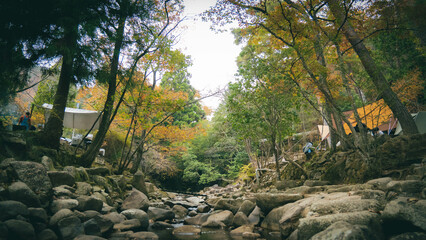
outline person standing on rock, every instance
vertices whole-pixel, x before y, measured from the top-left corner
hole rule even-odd
[[[31,125],[30,113],[28,112],[26,112],[25,115],[22,115],[19,120],[18,123],[18,125],[25,126],[27,131],[28,129],[29,131],[29,129]]]

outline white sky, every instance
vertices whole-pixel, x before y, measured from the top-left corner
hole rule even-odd
[[[185,10],[184,15],[188,18],[182,24],[180,39],[176,46],[179,49],[186,55],[190,55],[193,63],[189,70],[192,75],[190,81],[192,86],[197,89],[203,96],[220,88],[222,89],[227,86],[228,82],[232,81],[237,70],[236,59],[240,51],[240,47],[234,44],[234,38],[231,32],[215,33],[210,28],[211,22],[203,22],[198,14],[203,12],[215,4],[216,0],[184,0]],[[217,108],[221,100],[219,97],[211,97],[203,100],[203,104],[214,110]]]

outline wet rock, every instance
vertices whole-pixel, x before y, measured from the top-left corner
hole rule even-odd
[[[241,236],[245,233],[247,232],[249,233],[253,233],[253,229],[255,228],[251,225],[244,225],[242,226],[241,226],[231,231],[230,234],[234,236]]]
[[[234,217],[233,220],[232,226],[233,224],[233,226],[237,226],[237,227],[250,224],[250,221],[249,221],[247,216],[242,212],[237,212]]]
[[[61,236],[61,238],[65,240],[69,240],[73,239],[79,235],[83,235],[84,233],[84,227],[79,218],[74,216],[70,216],[59,220],[58,225],[59,232]]]
[[[149,200],[146,195],[139,191],[135,189],[130,193],[130,194],[124,201],[121,207],[123,210],[132,209],[140,209],[146,211],[148,210],[149,204]]]
[[[184,219],[184,223],[187,225],[201,225],[205,222],[206,222],[208,218],[211,214],[205,213],[207,214],[197,214],[196,216]]]
[[[75,180],[73,176],[69,173],[66,171],[49,171],[48,174],[49,177],[54,188],[55,187],[63,185],[73,186],[75,184]]]
[[[45,229],[39,233],[38,236],[38,240],[57,240],[58,238],[56,234],[53,230],[49,229]]]
[[[201,233],[201,229],[197,227],[190,225],[185,225],[174,229],[172,233],[173,233],[173,235],[181,236],[192,235],[199,235]]]
[[[177,219],[182,219],[186,217],[188,213],[188,209],[180,205],[177,205],[173,206],[172,210],[174,213]]]
[[[138,209],[129,209],[122,212],[120,213],[123,215],[128,219],[136,219],[140,221],[140,227],[142,230],[146,230],[148,228],[149,224],[149,218],[147,213],[142,210]]]
[[[124,216],[122,213],[128,211],[132,211],[130,210],[126,210],[121,213],[122,214],[115,212],[111,212],[105,215],[102,216],[106,219],[108,219],[115,224],[116,223],[122,222],[122,221],[126,220],[125,214]],[[137,209],[140,211],[143,211],[141,210]]]
[[[141,228],[141,224],[139,220],[137,219],[129,219],[131,220],[126,220],[120,223],[114,224],[113,229],[121,231],[134,230],[138,230]]]
[[[19,215],[24,216],[28,216],[29,212],[27,206],[20,202],[11,200],[6,200],[8,201],[0,201],[0,221],[3,221],[9,219],[14,218]]]
[[[81,195],[90,195],[92,193],[93,189],[93,188],[89,183],[83,182],[76,182],[76,194]]]
[[[15,240],[35,240],[36,238],[35,231],[32,225],[30,223],[20,220],[12,219],[4,222],[6,226],[8,231],[8,235],[11,236]]]
[[[232,213],[236,213],[242,204],[243,202],[243,200],[239,199],[220,199],[216,204],[214,207],[215,210],[228,210],[232,212]]]
[[[73,199],[57,199],[59,200],[54,200],[51,205],[50,209],[52,213],[55,213],[61,210],[62,209],[75,209],[78,205],[79,204],[77,200]]]
[[[258,225],[260,222],[260,218],[262,214],[262,212],[260,208],[256,206],[253,210],[248,217],[248,221],[249,220],[251,224],[256,225]]]
[[[156,221],[158,222],[154,222],[151,226],[152,229],[162,230],[167,229],[172,229],[174,228],[173,225],[170,224],[162,221]]]
[[[172,220],[175,216],[174,212],[173,211],[160,208],[153,207],[149,207],[148,212],[147,211],[150,220],[151,219],[157,221]]]
[[[101,236],[101,230],[96,220],[95,219],[91,219],[87,221],[86,221],[83,223],[85,235],[86,234],[88,235]]]
[[[284,205],[288,203],[294,202],[298,200],[303,198],[303,196],[299,194],[289,194],[281,193],[283,194],[277,193],[279,194],[264,193],[260,193],[255,195],[256,199],[256,205],[261,208],[264,213],[268,213],[273,209]]]
[[[196,211],[192,210],[190,212],[189,210],[188,216],[193,217],[197,215],[198,213]]]
[[[211,207],[205,204],[201,204],[203,205],[199,205],[197,208],[197,211],[200,213],[205,213],[209,212],[211,208],[209,208]]]
[[[409,198],[404,197],[400,197],[388,203],[383,211],[382,218],[387,221],[407,221],[420,228],[426,231],[426,200],[420,200],[415,202],[411,202]]]
[[[308,239],[320,232],[325,230],[328,227],[334,223],[340,221],[345,221],[352,225],[362,225],[367,226],[367,228],[375,229],[375,232],[380,235],[381,231],[380,218],[378,214],[366,211],[360,212],[341,213],[328,215],[317,217],[313,217],[303,218],[299,219],[298,232],[298,239]],[[373,239],[380,239],[381,236],[377,236]]]
[[[49,225],[52,226],[56,226],[60,220],[61,220],[68,217],[74,216],[74,214],[71,210],[67,209],[62,209],[57,212],[50,218]]]
[[[355,240],[374,239],[377,237],[371,233],[369,229],[365,226],[349,224],[349,223],[341,221],[334,223],[327,228],[323,231],[316,234],[310,240],[332,240],[351,239]]]
[[[136,232],[138,233],[133,233],[129,235],[130,239],[135,240],[157,240],[160,238],[155,233],[151,232]]]
[[[250,214],[256,206],[256,204],[251,201],[247,200],[243,200],[245,201],[243,202],[238,210],[238,212],[242,212],[243,213],[247,216],[251,215]]]
[[[202,226],[210,224],[210,222],[220,222],[226,225],[226,226],[230,226],[232,224],[233,216],[232,212],[228,210],[225,210],[220,212],[211,214],[208,218],[206,222],[202,224]]]
[[[42,208],[28,208],[29,213],[29,217],[31,221],[35,222],[46,223],[48,222],[48,217],[46,211]]]
[[[89,196],[81,196],[77,198],[78,204],[78,205],[77,209],[80,211],[95,210],[93,211],[101,211],[103,204],[102,200]]]
[[[23,203],[27,206],[32,207],[38,207],[41,205],[38,197],[25,183],[21,182],[14,182],[9,186],[8,190],[9,194],[9,198],[12,200],[15,200]]]

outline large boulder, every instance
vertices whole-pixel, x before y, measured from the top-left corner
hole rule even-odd
[[[46,212],[45,209],[41,208],[28,208],[29,212],[29,217],[32,222],[48,223],[48,217]]]
[[[145,177],[142,171],[138,170],[133,176],[132,182],[132,186],[143,193],[147,195],[148,195],[147,187],[146,186],[145,181]]]
[[[195,215],[197,216],[191,217],[184,219],[184,223],[187,225],[201,225],[205,222],[206,222],[208,218],[211,214],[207,213],[204,213],[200,214]]]
[[[140,230],[141,226],[141,224],[139,220],[137,219],[129,219],[131,220],[126,220],[120,223],[114,224],[114,229],[122,232],[125,231],[131,230],[135,231]]]
[[[64,240],[69,240],[73,239],[78,236],[84,234],[84,226],[81,222],[79,218],[75,216],[71,216],[61,219],[58,223],[58,227],[60,235]]]
[[[243,201],[242,199],[225,199],[223,198],[219,200],[214,207],[215,210],[228,210],[232,212],[234,214],[237,212],[241,205],[242,205]]]
[[[172,220],[175,216],[175,213],[171,210],[164,209],[160,208],[153,207],[149,207],[148,209],[148,213],[149,219],[156,221]]]
[[[99,212],[102,210],[103,203],[100,199],[89,196],[81,196],[77,198],[78,204],[77,210],[82,211],[93,210]]]
[[[53,200],[51,205],[50,208],[51,212],[54,213],[55,213],[63,209],[75,209],[78,205],[79,204],[78,200],[74,199],[56,199],[58,200]]]
[[[253,225],[245,225],[241,226],[231,231],[230,234],[233,236],[241,236],[245,233],[253,233],[254,227]]]
[[[27,206],[20,202],[11,200],[7,200],[9,201],[0,201],[0,221],[3,221],[9,219],[14,218],[19,215],[23,216],[27,216],[29,215],[29,211],[27,207]]]
[[[36,238],[34,227],[29,223],[21,220],[11,219],[11,220],[4,221],[8,231],[8,235],[13,238],[9,238],[11,239],[18,240],[35,240]]]
[[[122,222],[122,221],[126,220],[126,216],[122,214],[124,212],[128,211],[132,211],[132,209],[128,210],[126,210],[122,212],[121,214],[116,212],[111,212],[107,214],[103,215],[103,219],[104,218],[108,219],[115,224],[116,223]],[[143,211],[141,210],[137,209],[140,211]]]
[[[405,180],[403,181],[390,181],[386,186],[388,191],[392,191],[400,193],[421,193],[421,192],[426,185],[423,181],[417,180]]]
[[[76,182],[76,189],[75,193],[79,195],[90,195],[92,193],[93,189],[93,188],[89,183],[83,182]]]
[[[69,209],[62,209],[57,212],[50,218],[49,225],[53,227],[55,227],[58,223],[61,220],[68,217],[75,216],[75,214]]]
[[[311,212],[317,213],[321,215],[339,213],[360,211],[369,210],[378,212],[381,208],[381,206],[377,200],[371,199],[361,199],[361,196],[351,196],[339,199],[331,200],[326,200],[322,199],[312,204],[310,208]]]
[[[180,205],[177,205],[173,206],[172,210],[174,213],[176,217],[176,218],[181,219],[182,219],[186,217],[188,213],[188,209]]]
[[[261,208],[264,213],[268,213],[273,209],[284,205],[288,203],[294,202],[303,198],[304,197],[300,194],[293,194],[279,193],[275,194],[269,193],[259,193],[255,195],[256,201],[256,205]]]
[[[139,220],[141,225],[140,226],[142,230],[147,230],[147,229],[149,225],[149,218],[147,213],[142,210],[138,209],[129,209],[122,212],[120,213],[123,215],[128,219],[137,219]]]
[[[201,225],[204,226],[211,226],[213,222],[218,223],[222,223],[226,226],[230,226],[232,223],[233,217],[234,217],[232,212],[228,210],[225,210],[220,212],[211,214],[207,219],[207,221]]]
[[[249,225],[250,223],[250,221],[249,221],[247,216],[242,212],[237,212],[234,217],[233,220],[233,221],[232,225],[238,227],[245,225]]]
[[[372,239],[380,239],[381,230],[380,217],[378,214],[367,211],[363,211],[359,212],[341,213],[328,215],[317,217],[313,217],[303,218],[299,219],[298,232],[298,239],[309,239],[318,233],[323,231],[327,228],[334,223],[339,221],[343,221],[347,222],[352,225],[362,225],[374,230],[377,235],[379,235]]]
[[[124,200],[122,204],[121,209],[125,210],[130,209],[140,209],[146,211],[148,210],[149,204],[149,200],[147,196],[143,193],[135,189],[133,189],[133,190],[128,197]]]
[[[88,219],[90,220],[86,221],[83,223],[85,235],[86,234],[88,235],[101,236],[101,233],[102,234],[99,226],[96,220],[94,219]]]
[[[323,231],[316,234],[310,240],[337,240],[346,239],[357,240],[374,239],[378,236],[376,236],[370,232],[372,231],[365,226],[352,224],[343,221],[335,222]]]
[[[253,210],[248,217],[249,222],[254,225],[258,225],[260,223],[260,219],[263,214],[260,208],[256,206]]]
[[[43,156],[41,160],[41,164],[45,167],[47,171],[54,171],[56,170],[54,166],[53,161],[50,157],[46,156]]]
[[[48,174],[49,177],[54,188],[55,187],[63,185],[72,186],[75,184],[75,179],[71,174],[66,171],[49,171]]]
[[[238,212],[242,212],[243,213],[247,216],[251,215],[250,214],[256,206],[256,204],[251,201],[247,200],[245,200],[241,205],[239,209],[238,208]]]
[[[38,194],[41,204],[44,205],[48,204],[51,198],[52,194],[52,184],[45,168],[42,164],[34,162],[26,161],[15,161],[10,163],[13,172],[17,179],[25,183],[34,193]]]
[[[404,197],[400,197],[388,203],[385,208],[382,215],[383,220],[392,222],[393,221],[407,221],[411,223],[415,226],[420,228],[426,231],[426,200],[421,200],[414,202],[409,201],[409,198]]]
[[[39,207],[40,205],[40,201],[38,197],[25,183],[21,182],[14,182],[9,186],[8,190],[9,194],[9,199],[14,200],[24,203],[26,206],[31,207]]]

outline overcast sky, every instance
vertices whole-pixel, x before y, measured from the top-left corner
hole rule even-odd
[[[206,10],[215,4],[216,0],[184,0],[185,6],[185,16],[188,18],[182,24],[180,31],[180,40],[175,47],[183,51],[185,55],[190,55],[194,65],[188,69],[192,76],[190,80],[192,86],[196,89],[200,91],[201,95],[205,95],[209,92],[213,92],[220,88],[224,88],[229,82],[233,80],[236,72],[236,59],[240,51],[240,47],[235,45],[233,36],[230,32],[216,33],[210,30],[210,23],[202,21],[198,15]],[[212,97],[207,99],[203,100],[203,104],[213,109],[217,108],[220,102],[220,98]]]

